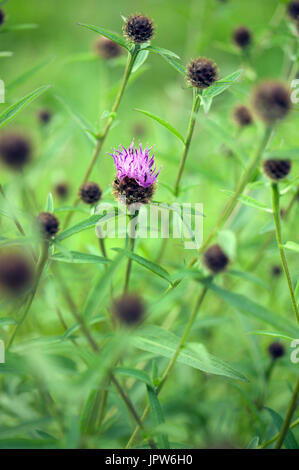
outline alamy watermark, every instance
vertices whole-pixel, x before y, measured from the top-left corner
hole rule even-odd
[[[5,85],[3,80],[0,80],[0,103],[5,103]]]
[[[203,238],[203,203],[173,203],[169,205],[161,203],[137,204],[127,206],[119,202],[118,204],[106,203],[102,203],[97,206],[95,213],[101,216],[96,228],[96,233],[99,238],[126,238],[127,236],[131,238],[150,239],[165,238],[178,239],[182,241],[185,249],[196,249],[200,248]]]
[[[0,364],[5,362],[5,348],[4,341],[2,340],[0,340]]]
[[[291,83],[291,89],[293,89],[292,93],[291,94],[291,101],[293,104],[297,104],[299,101],[299,79],[293,79]]]

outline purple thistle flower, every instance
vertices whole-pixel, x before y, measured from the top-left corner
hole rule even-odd
[[[150,151],[152,147],[143,149],[141,144],[137,147],[134,148],[134,139],[128,149],[121,145],[118,150],[114,149],[114,153],[109,155],[113,157],[117,172],[117,178],[121,181],[126,178],[133,179],[137,182],[140,187],[147,188],[154,184],[161,170],[156,171],[154,159],[155,153],[150,157]]]

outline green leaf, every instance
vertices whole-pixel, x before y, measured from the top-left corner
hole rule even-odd
[[[275,327],[284,334],[290,335],[299,334],[299,328],[286,318],[273,312],[262,306],[245,296],[241,294],[234,293],[213,284],[209,284],[209,289],[213,291],[226,302],[242,313],[253,317]],[[200,280],[200,282],[205,282],[204,280]]]
[[[291,241],[288,241],[286,244],[282,245],[283,248],[299,253],[299,244]]]
[[[288,449],[297,449],[299,448],[294,435],[292,431],[288,428],[284,441],[285,447]],[[270,414],[277,430],[279,433],[281,429],[284,422],[282,418],[277,412],[270,408],[269,407],[265,407]]]
[[[275,332],[262,330],[256,330],[248,332],[248,334],[257,335],[268,336],[272,337],[285,339],[291,341],[293,341],[295,338],[284,334],[279,332]]]
[[[68,263],[79,263],[96,264],[100,263],[102,264],[106,264],[110,262],[108,259],[103,257],[86,253],[83,253],[75,251],[70,251],[70,256],[67,256],[63,253],[57,253],[51,256],[50,259],[57,261]]]
[[[88,121],[79,113],[75,110],[73,108],[63,97],[59,95],[55,95],[55,97],[63,106],[69,113],[71,115],[74,120],[83,131],[90,142],[91,141],[94,145],[97,141],[96,136],[95,138],[96,132]]]
[[[0,319],[0,326],[2,327],[8,325],[16,324],[17,323],[13,318],[9,317],[3,317],[1,318]]]
[[[36,73],[46,66],[50,64],[54,59],[54,57],[48,57],[42,61],[25,72],[23,73],[18,77],[13,80],[6,86],[6,90],[10,91],[11,90],[16,87],[22,84],[26,81]]]
[[[236,71],[222,79],[217,81],[215,84],[203,90],[201,97],[203,106],[206,113],[208,112],[211,106],[212,102],[214,98],[222,93],[231,86],[237,80],[238,80],[243,72],[241,69]]]
[[[38,28],[38,25],[36,24],[19,24],[17,25],[5,26],[0,28],[0,34],[3,33],[19,31],[26,30],[34,29]]]
[[[160,54],[175,70],[185,77],[186,77],[186,71],[183,65],[175,60],[174,58],[164,54]]]
[[[269,287],[266,282],[265,282],[261,279],[255,275],[251,273],[243,271],[237,270],[230,270],[226,272],[228,273],[228,274],[239,277],[248,281],[254,283],[263,287],[267,289],[269,289]]]
[[[47,91],[51,86],[52,85],[45,85],[47,86],[42,86],[39,88],[30,93],[8,108],[0,115],[0,128],[2,127],[13,119],[20,111],[34,100]]]
[[[114,248],[114,251],[122,252],[126,256],[139,264],[152,272],[163,279],[172,284],[172,281],[170,276],[168,272],[157,264],[150,261],[136,254],[129,251],[118,248]]]
[[[56,240],[61,241],[82,231],[91,228],[95,226],[101,218],[105,216],[105,214],[97,214],[88,218],[65,230],[59,234],[56,238]]]
[[[268,207],[263,203],[251,197],[244,195],[238,196],[238,200],[243,204],[250,207],[260,210],[270,213],[273,213],[272,209]],[[227,189],[222,189],[221,191],[230,196],[234,196],[234,191],[226,190]]]
[[[284,149],[266,151],[264,154],[263,159],[285,159],[298,160],[299,158],[299,148],[292,148],[294,149],[290,149],[282,150]]]
[[[155,391],[151,386],[147,386],[148,397],[149,399],[150,411],[153,424],[155,428],[162,424],[165,422],[163,413],[162,408],[157,395]],[[169,444],[168,439],[166,434],[161,434],[159,433],[157,437],[158,445],[158,449],[169,449]]]
[[[145,49],[138,52],[138,53],[132,69],[132,73],[134,73],[144,64],[148,57],[149,53],[149,51]]]
[[[179,59],[181,58],[175,53],[169,50],[162,48],[150,45],[151,46],[147,46],[145,50],[152,52],[157,53],[161,55],[173,57]]]
[[[259,445],[259,438],[260,440],[259,436],[255,436],[250,442],[247,447],[247,449],[257,449]]]
[[[131,377],[146,384],[151,387],[153,386],[150,376],[145,372],[142,370],[129,368],[117,367],[113,370],[114,373],[119,374],[125,376]]]
[[[246,381],[247,379],[240,372],[236,370],[228,363],[209,354],[201,343],[193,343],[185,346],[179,355],[177,361],[184,364],[207,373],[224,376],[228,377],[232,379]],[[133,339],[133,344],[138,348],[152,353],[155,355],[170,358],[172,358],[177,349],[179,342],[179,338],[174,334],[158,326],[150,326],[136,332],[136,335]]]
[[[169,123],[165,120],[147,111],[135,108],[135,111],[139,112],[149,117],[158,122],[163,126],[166,128],[177,137],[185,144],[185,142],[184,138],[177,129],[176,129]]]
[[[46,209],[45,207],[46,212],[52,212],[50,213],[54,212],[54,206],[52,193],[49,193],[47,198]]]
[[[77,23],[81,26],[85,27],[90,30],[94,32],[98,33],[119,44],[121,46],[128,50],[129,50],[128,45],[124,38],[121,36],[115,33],[105,29],[92,25]]]

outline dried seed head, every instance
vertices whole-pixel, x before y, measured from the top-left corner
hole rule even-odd
[[[0,286],[2,291],[6,294],[11,295],[15,295],[20,294],[30,287],[32,283],[34,275],[34,271],[33,266],[28,257],[20,252],[16,251],[10,253],[0,254]]]
[[[222,249],[219,244],[214,244],[208,248],[204,254],[203,259],[204,264],[212,273],[216,274],[220,272],[225,270],[229,262],[229,259]]]
[[[233,38],[234,42],[238,47],[242,48],[246,48],[251,44],[252,40],[252,35],[250,31],[247,27],[241,26],[235,29],[233,33]]]
[[[251,125],[253,121],[253,118],[250,109],[244,105],[238,105],[234,108],[233,113],[233,117],[236,123],[241,127],[245,127]]]
[[[291,162],[292,161],[288,160],[268,159],[270,160],[264,160],[263,163],[263,170],[266,176],[270,179],[274,181],[278,181],[284,178],[290,173],[291,167]]]
[[[272,265],[271,272],[273,277],[280,277],[282,273],[282,270],[280,266],[278,265],[274,265],[273,267]]]
[[[20,134],[14,133],[7,133],[2,136],[0,140],[0,158],[4,164],[14,170],[19,170],[23,168],[25,164],[29,162],[31,154],[31,144],[27,137]]]
[[[297,0],[290,2],[287,7],[288,15],[289,13],[290,18],[296,21],[298,21],[299,17],[299,1]]]
[[[129,295],[127,294],[122,296],[122,297],[115,301],[114,306],[114,312],[116,316],[120,321],[122,323],[129,326],[135,325],[139,323],[143,319],[145,312],[145,308],[144,304],[142,300],[139,296],[135,295]]]
[[[258,116],[267,124],[273,124],[277,121],[286,117],[291,108],[290,92],[284,84],[278,81],[269,80],[264,82],[255,89],[252,99],[253,106]]]
[[[268,348],[268,351],[271,357],[275,360],[281,357],[285,354],[285,350],[284,346],[280,342],[276,341],[272,343],[271,343]]]
[[[95,41],[94,46],[94,50],[99,57],[106,59],[112,59],[118,57],[122,54],[122,49],[120,45],[113,41],[108,38],[101,36]]]
[[[113,192],[115,197],[123,203],[127,205],[138,204],[145,204],[149,203],[152,199],[155,189],[155,184],[145,187],[138,184],[134,178],[130,178],[126,176],[125,178],[121,179],[116,178],[113,183]]]
[[[5,13],[1,8],[0,11],[0,27],[5,21]]]
[[[38,119],[41,124],[45,124],[49,123],[52,117],[52,114],[50,110],[46,108],[42,109],[38,112]]]
[[[65,199],[68,197],[69,191],[69,184],[66,182],[60,182],[55,185],[54,190],[57,196],[61,199]]]
[[[138,44],[146,42],[150,40],[153,36],[154,32],[154,28],[153,23],[151,19],[145,16],[141,15],[132,15],[127,19],[125,24],[123,28],[124,33],[128,40]]]
[[[215,63],[212,60],[204,58],[198,58],[192,61],[187,67],[187,79],[191,86],[195,87],[200,89],[209,87],[217,80],[218,76],[218,69]]]
[[[102,190],[100,188],[96,183],[92,182],[89,182],[85,183],[81,186],[79,191],[79,195],[82,201],[86,204],[94,204],[100,200],[102,194]]]
[[[47,238],[51,238],[53,236],[58,232],[59,228],[59,222],[57,218],[51,213],[47,212],[43,212],[38,215],[37,220],[40,227],[43,235]]]

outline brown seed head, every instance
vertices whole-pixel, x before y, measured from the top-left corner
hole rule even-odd
[[[127,19],[125,24],[123,28],[124,33],[128,40],[138,44],[146,42],[150,40],[153,36],[154,32],[154,28],[153,23],[151,19],[143,15],[132,15]]]
[[[272,265],[271,272],[273,277],[280,277],[282,273],[282,270],[280,266],[278,265],[274,265],[273,267]]]
[[[100,200],[102,193],[102,191],[98,184],[93,182],[88,182],[86,183],[85,183],[81,186],[79,191],[79,195],[82,201],[86,204],[94,204]]]
[[[38,215],[37,220],[40,227],[43,235],[47,238],[51,238],[53,236],[58,232],[59,228],[59,222],[57,218],[51,213],[47,212],[43,212]]]
[[[289,13],[290,18],[296,21],[298,21],[299,19],[299,1],[297,0],[290,2],[287,7],[288,15]]]
[[[41,124],[45,124],[49,123],[52,117],[52,114],[50,110],[46,108],[42,109],[38,112],[38,119]]]
[[[68,197],[69,193],[69,184],[66,182],[60,182],[55,185],[54,190],[57,196],[61,199],[65,199]]]
[[[7,253],[0,253],[0,287],[4,294],[11,295],[16,295],[20,294],[30,287],[33,281],[34,273],[33,266],[28,257],[19,251]]]
[[[252,36],[250,31],[247,27],[241,26],[237,27],[233,33],[233,39],[236,45],[241,48],[246,48],[251,44],[252,40]]]
[[[284,84],[278,81],[269,80],[264,82],[257,87],[254,91],[252,99],[253,106],[258,116],[267,124],[272,124],[286,117],[291,108],[290,92]]]
[[[276,341],[272,343],[271,343],[268,348],[268,351],[271,357],[275,360],[281,357],[285,354],[285,350],[284,346],[280,342]]]
[[[274,181],[278,181],[284,178],[290,173],[291,167],[291,160],[286,160],[270,159],[268,160],[264,160],[263,163],[263,170],[266,176],[270,179]]]
[[[122,54],[122,50],[121,46],[108,38],[101,36],[95,41],[94,45],[94,49],[97,55],[102,58],[107,59],[112,59],[118,57]]]
[[[4,10],[0,9],[0,27],[5,21],[5,14]]]
[[[150,202],[153,196],[155,190],[155,186],[154,184],[145,188],[139,185],[134,178],[130,178],[126,176],[126,177],[120,180],[116,178],[113,183],[113,191],[115,198],[119,200],[123,203],[129,206],[133,204],[146,204]]]
[[[214,244],[209,247],[204,254],[203,259],[204,264],[212,273],[216,274],[225,270],[229,262],[229,259],[222,249],[219,244]]]
[[[233,117],[236,123],[241,127],[245,127],[251,125],[253,121],[253,118],[250,109],[244,105],[238,105],[234,108],[233,113]]]
[[[142,300],[139,296],[135,295],[130,295],[126,294],[114,302],[114,312],[116,316],[122,323],[126,325],[131,326],[138,324],[143,318],[145,313],[145,308],[144,304]]]
[[[192,61],[187,67],[187,79],[191,86],[201,89],[206,88],[210,86],[217,80],[218,76],[218,69],[215,63],[209,59],[204,58],[198,58]]]
[[[23,168],[29,161],[31,156],[31,144],[27,137],[20,134],[14,133],[8,133],[3,135],[0,139],[0,158],[4,164],[14,170],[19,170]]]

